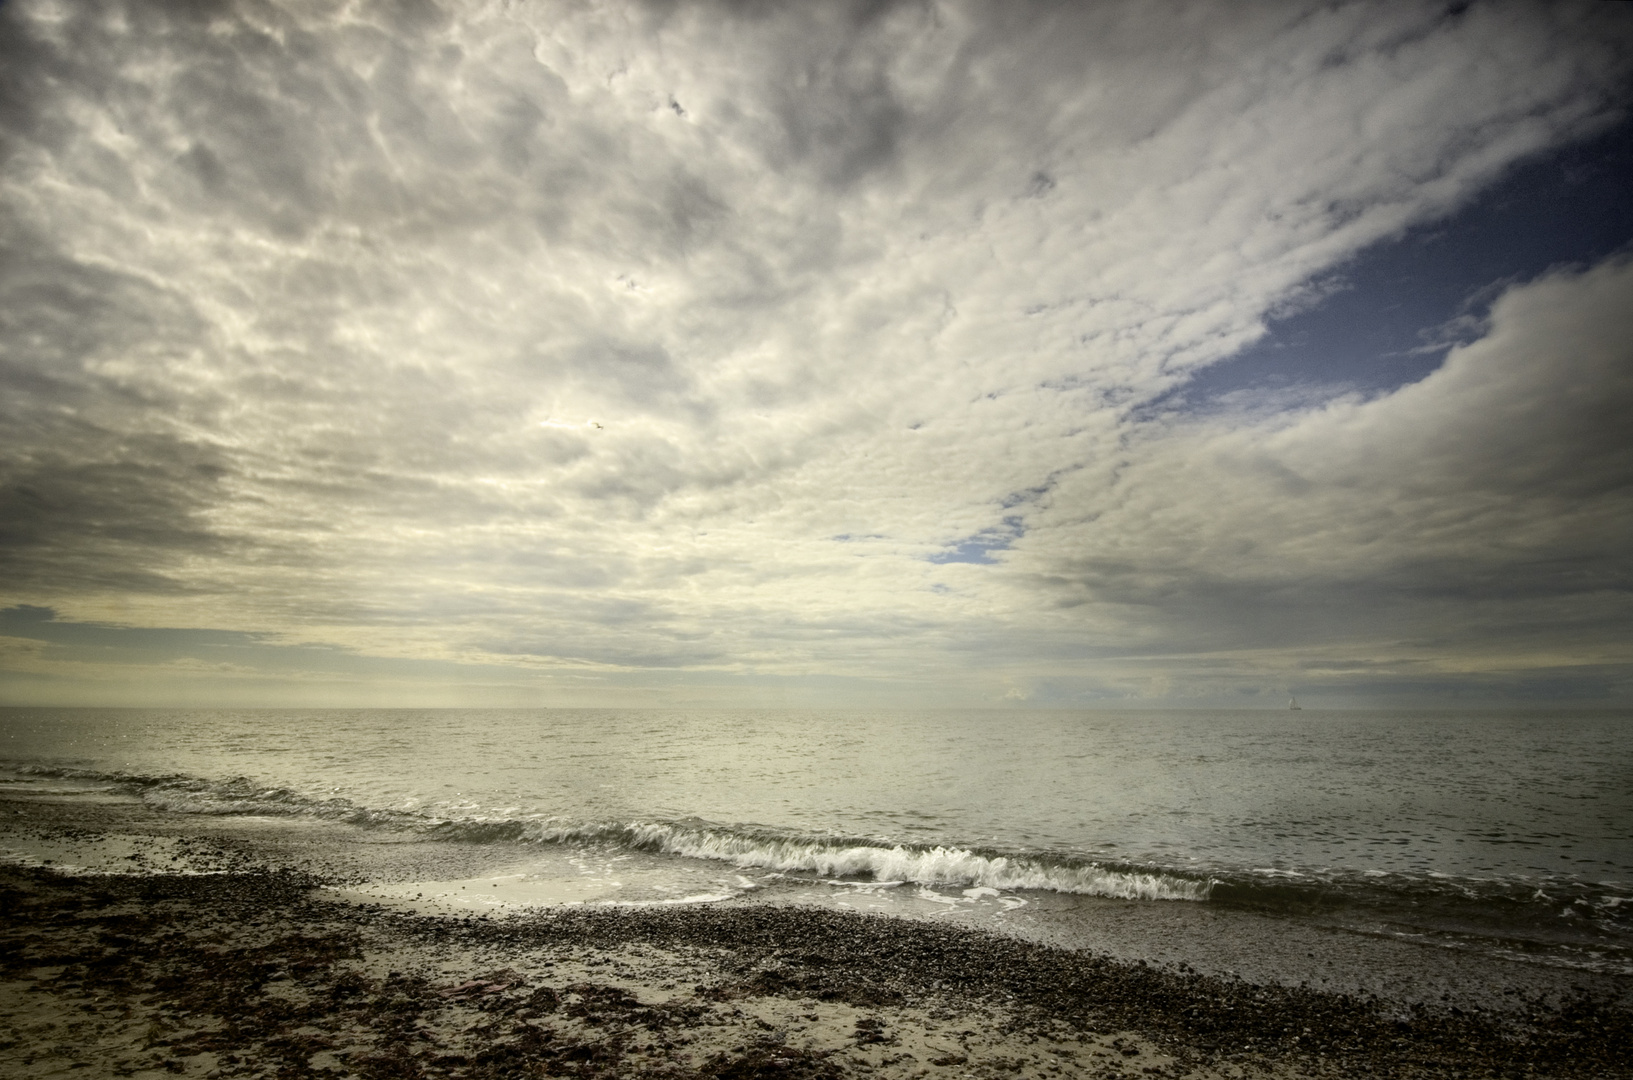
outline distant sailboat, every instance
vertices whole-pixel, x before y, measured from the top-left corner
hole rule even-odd
[[[1296,697],[1292,697],[1289,702],[1288,710],[1299,711],[1303,708],[1297,702]]]

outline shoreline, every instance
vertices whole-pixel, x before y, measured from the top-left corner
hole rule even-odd
[[[286,870],[188,875],[71,876],[46,868],[0,867],[0,906],[5,909],[0,1070],[29,1075],[410,1077],[591,1076],[1166,1076],[1628,1076],[1633,1014],[1582,999],[1499,1014],[1403,1007],[1398,1003],[1179,972],[1024,942],[968,928],[803,907],[570,908],[534,916],[448,918],[338,901],[319,876]]]
[[[1633,1043],[1633,1011],[1619,982],[1599,994],[1507,989],[1482,1006],[1463,998],[1436,1002],[1207,973],[1184,961],[1148,962],[950,922],[798,904],[731,903],[638,907],[583,905],[493,915],[435,913],[358,894],[360,883],[488,873],[494,855],[481,847],[369,834],[326,823],[168,814],[116,793],[0,793],[0,837],[14,852],[0,867],[0,1074],[28,1076],[474,1078],[550,1075],[688,1077],[1242,1077],[1411,1076],[1633,1077],[1624,1049]]]
[[[724,906],[791,905],[885,913],[894,917],[982,927],[1012,938],[1176,970],[1444,1008],[1509,1012],[1517,999],[1567,1000],[1585,992],[1633,1010],[1633,974],[1527,957],[1525,939],[1510,943],[1507,954],[1492,948],[1494,939],[1421,931],[1407,910],[1402,920],[1328,918],[1314,910],[1290,916],[1231,903],[1146,901],[1040,892],[1010,897],[983,890],[902,888],[898,883],[767,874],[748,879],[729,862],[520,842],[470,842],[319,817],[176,811],[114,786],[30,783],[0,785],[0,861],[102,872],[189,872],[285,869],[316,875],[353,891],[355,898],[422,914],[451,915],[487,910],[519,912],[565,905],[708,902]],[[672,887],[640,887],[656,878]]]

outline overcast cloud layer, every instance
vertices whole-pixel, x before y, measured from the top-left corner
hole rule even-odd
[[[1207,4],[112,3],[18,1],[1,9],[0,348],[0,695],[22,700],[1070,703],[1110,700],[1443,700],[1445,695],[1616,698],[1633,693],[1628,544],[1633,535],[1633,265],[1624,257],[1498,286],[1486,321],[1428,379],[1383,395],[1237,393],[1205,411],[1178,411],[1187,378],[1256,340],[1270,317],[1320,300],[1321,281],[1365,248],[1462,207],[1513,165],[1602,131],[1628,107],[1633,21],[1618,5],[1543,3]]]

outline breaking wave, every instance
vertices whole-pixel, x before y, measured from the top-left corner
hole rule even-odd
[[[943,846],[883,845],[869,842],[808,837],[765,830],[650,823],[539,829],[535,838],[558,842],[609,842],[634,849],[728,862],[740,867],[812,874],[824,878],[866,878],[930,885],[1040,890],[1123,899],[1200,901],[1208,898],[1212,881],[1157,870],[1067,859],[1021,856]]]
[[[1296,916],[1337,917],[1337,924],[1393,935],[1437,934],[1456,940],[1510,941],[1517,950],[1565,948],[1588,950],[1592,964],[1633,972],[1633,891],[1626,884],[1569,877],[1473,879],[1440,876],[1217,867],[1196,871],[1047,852],[1019,852],[952,845],[912,844],[699,821],[587,822],[518,814],[439,816],[419,810],[370,808],[344,798],[314,798],[289,788],[268,786],[243,777],[215,781],[180,775],[157,776],[56,767],[25,766],[8,769],[10,775],[118,788],[157,809],[186,814],[296,816],[406,833],[454,843],[531,843],[599,846],[716,861],[739,867],[825,879],[867,880],[945,887],[1030,890],[1139,901],[1189,901]]]
[[[344,798],[313,799],[288,788],[262,786],[243,776],[217,782],[184,776],[153,776],[34,766],[16,770],[27,775],[100,782],[130,789],[151,807],[177,813],[218,815],[302,816],[372,828],[408,831],[451,842],[474,843],[526,842],[603,845],[729,863],[736,866],[830,878],[849,878],[943,886],[1036,890],[1130,900],[1206,901],[1209,897],[1213,879],[1152,868],[1061,857],[1039,856],[941,846],[890,844],[862,839],[826,837],[761,828],[666,822],[578,823],[532,817],[438,818],[414,811],[369,808]]]

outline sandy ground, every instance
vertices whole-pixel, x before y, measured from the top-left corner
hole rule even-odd
[[[480,855],[449,844],[419,852],[408,844],[339,852],[340,835],[243,821],[175,823],[119,801],[0,800],[0,845],[13,855],[0,869],[0,1076],[402,1077],[450,1077],[1304,1077],[1632,1077],[1633,1018],[1623,1007],[1587,999],[1516,1000],[1504,1011],[1442,1008],[1146,966],[954,926],[807,907],[696,905],[650,908],[571,907],[508,918],[462,917],[382,904],[356,890],[360,871],[380,877],[431,860],[450,877]]]
[[[17,868],[0,871],[4,958],[0,971],[0,1072],[7,1076],[505,1077],[552,1076],[777,1077],[1112,1077],[1628,1075],[1626,1014],[1539,1014],[1528,1030],[1466,1016],[1392,1017],[1377,1005],[1149,971],[971,932],[883,918],[797,909],[569,910],[555,916],[496,920],[427,917],[343,903],[308,879],[289,873],[89,877]]]
[[[305,905],[211,931],[178,909],[199,904],[201,895],[135,903],[98,895],[90,904],[63,903],[63,882],[34,880],[24,889],[57,910],[45,935],[33,935],[32,960],[71,961],[8,969],[0,997],[8,1027],[0,1036],[0,1068],[14,1076],[513,1076],[546,1075],[689,1076],[912,1076],[1233,1075],[1237,1070],[1182,1069],[1152,1041],[1129,1032],[1092,1033],[1067,1025],[1020,1023],[1012,1010],[946,993],[912,1002],[868,992],[781,993],[761,983],[776,965],[739,970],[730,949],[630,943],[602,946],[428,938],[386,916],[383,925],[322,916]],[[76,933],[63,934],[66,909],[75,908]]]

